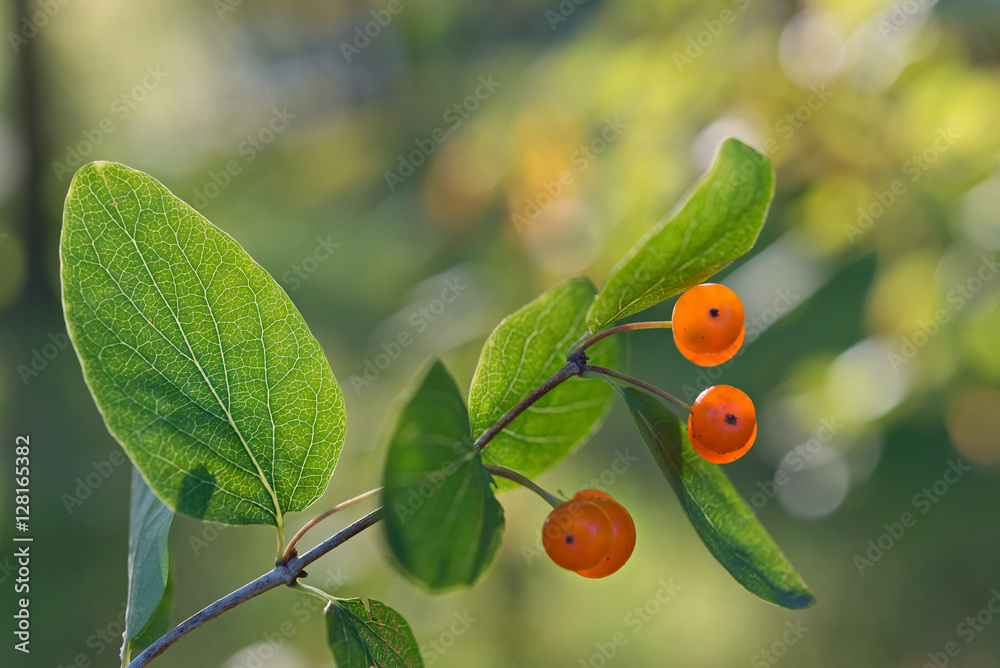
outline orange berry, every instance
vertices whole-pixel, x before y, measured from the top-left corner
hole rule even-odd
[[[734,461],[747,452],[754,442],[757,431],[754,406],[749,397],[739,389],[726,385],[718,385],[707,388],[695,400],[688,421],[688,434],[693,448],[706,460],[719,464]]]
[[[676,347],[686,358],[702,366],[713,366],[725,362],[738,352],[745,336],[744,308],[740,299],[731,289],[719,284],[706,283],[691,288],[679,297],[674,307],[672,317],[672,326]]]
[[[590,568],[576,571],[580,575],[590,578],[598,578],[605,577],[617,571],[627,562],[634,550],[636,538],[636,532],[634,522],[626,509],[605,493],[595,490],[584,490],[574,495],[573,499],[587,499],[603,508],[611,521],[613,529],[613,538],[611,546],[604,558],[597,565]]]
[[[725,362],[733,357],[738,353],[744,342],[745,334],[745,327],[740,330],[739,335],[735,342],[728,348],[718,353],[710,353],[700,354],[691,352],[679,344],[677,344],[677,348],[682,355],[690,361],[703,367],[716,366]]]
[[[575,571],[592,568],[602,561],[611,547],[614,534],[613,524],[605,510],[588,499],[567,501],[556,508],[545,518],[542,534],[543,547],[554,563],[566,569]]]
[[[577,492],[573,497],[574,500],[578,500],[588,498],[601,497],[611,499],[612,497],[604,491],[590,489],[588,490],[582,490]]]

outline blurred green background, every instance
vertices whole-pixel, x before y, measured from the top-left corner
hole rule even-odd
[[[286,288],[324,348],[347,397],[348,443],[321,509],[378,484],[384,453],[377,445],[396,394],[430,354],[440,354],[463,384],[469,380],[484,338],[503,316],[565,277],[584,272],[597,283],[644,231],[661,218],[709,163],[723,138],[734,135],[768,153],[777,168],[777,196],[754,253],[718,277],[744,296],[749,343],[734,363],[713,371],[696,369],[675,352],[668,331],[627,334],[627,371],[686,397],[717,381],[737,385],[755,398],[761,426],[756,447],[726,470],[819,598],[815,608],[794,613],[757,601],[714,562],[691,529],[620,404],[595,439],[539,481],[568,493],[599,480],[634,513],[639,533],[636,554],[620,574],[591,582],[556,568],[535,548],[546,505],[522,489],[503,496],[509,526],[495,566],[472,590],[427,596],[394,573],[379,529],[370,531],[315,564],[309,581],[345,596],[375,596],[400,611],[412,625],[429,666],[498,666],[1000,666],[1000,554],[1000,288],[995,261],[1000,235],[1000,5],[992,0],[634,1],[569,0],[462,3],[454,0],[318,2],[49,0],[3,4],[0,67],[0,332],[1,508],[11,508],[14,436],[32,436],[32,654],[13,653],[13,519],[0,522],[3,666],[116,666],[126,581],[129,466],[103,425],[65,336],[58,296],[58,237],[62,204],[74,169],[93,159],[120,161],[156,177],[235,238]],[[311,600],[282,589],[238,608],[176,644],[154,665],[295,668],[331,665],[320,613]],[[173,614],[176,622],[271,567],[275,540],[269,528],[219,528],[178,516],[170,539],[178,586]],[[415,342],[362,383],[366,366],[403,331]],[[325,523],[330,533],[363,510]],[[444,308],[436,300],[450,288],[458,297]],[[669,318],[669,302],[644,315]],[[294,530],[312,514],[288,518]],[[916,523],[896,528],[906,512]]]

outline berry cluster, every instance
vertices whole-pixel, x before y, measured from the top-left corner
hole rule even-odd
[[[707,283],[693,287],[678,298],[672,313],[672,326],[676,347],[688,359],[701,366],[712,366],[724,363],[737,354],[745,338],[744,308],[740,299],[732,290],[722,285]],[[756,437],[756,423],[754,406],[748,396],[738,389],[727,385],[716,385],[708,388],[699,395],[692,406],[688,421],[688,434],[694,450],[705,459],[714,463],[729,463],[740,457],[750,449]]]
[[[636,537],[635,526],[628,512],[608,495],[597,490],[586,490],[576,493],[572,500],[557,505],[544,521],[542,539],[545,551],[557,565],[589,578],[605,577],[619,570],[633,553]],[[627,324],[607,330],[587,340],[580,350],[607,335],[632,329],[672,327],[675,345],[684,357],[700,366],[715,366],[732,359],[739,351],[744,341],[746,330],[743,304],[734,291],[722,285],[708,283],[694,286],[679,297],[673,310],[671,322],[651,322]],[[598,367],[588,367],[652,389],[677,405],[690,410],[687,429],[692,448],[705,460],[717,464],[730,463],[745,454],[754,443],[757,431],[754,405],[747,395],[737,388],[727,385],[712,386],[703,391],[690,406],[658,389],[614,371]]]
[[[616,572],[627,562],[635,547],[636,533],[634,523],[626,509],[605,493],[597,490],[583,490],[574,495],[573,499],[558,506],[545,519],[542,535],[544,549],[555,564],[589,578],[601,578]]]

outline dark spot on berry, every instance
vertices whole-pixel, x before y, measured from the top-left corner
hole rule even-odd
[[[737,418],[733,413],[728,413],[725,417],[725,422],[730,425],[737,425]]]
[[[575,540],[574,536],[570,534],[567,534],[564,540],[566,544],[573,544]]]
[[[720,310],[717,308],[713,308],[709,310],[709,313],[712,318],[718,318],[720,314]]]

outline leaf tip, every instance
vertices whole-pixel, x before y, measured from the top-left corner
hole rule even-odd
[[[798,591],[789,593],[788,597],[780,601],[780,605],[788,609],[797,610],[806,609],[811,607],[816,604],[817,600],[814,594],[808,589],[804,587]]]

